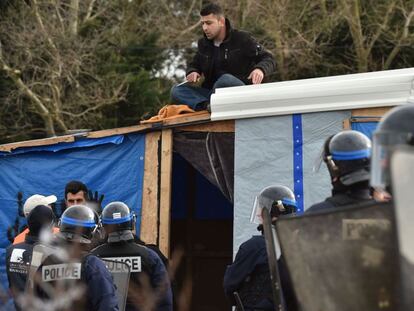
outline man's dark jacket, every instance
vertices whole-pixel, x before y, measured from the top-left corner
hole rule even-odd
[[[222,72],[230,74],[240,79],[246,84],[251,84],[251,80],[247,79],[251,72],[256,68],[260,69],[264,72],[265,78],[275,71],[276,66],[272,54],[264,49],[249,33],[233,29],[228,19],[226,19],[226,37],[219,47],[219,56]],[[205,79],[203,83],[202,87],[211,89],[215,81],[213,60],[214,50],[214,42],[205,36],[198,41],[198,50],[187,70],[187,75],[194,71],[204,75]]]
[[[239,294],[245,310],[275,310],[273,301],[272,288],[265,239],[263,235],[256,235],[241,244],[233,264],[227,267],[224,277],[223,285],[225,293],[232,304],[236,304],[233,298],[233,294],[236,290]],[[278,260],[278,268],[285,308],[285,310],[292,311],[298,310],[297,303],[290,277],[287,270],[285,260],[282,255]]]
[[[108,243],[99,246],[90,252],[100,258],[111,259],[112,256],[116,258],[125,257],[133,257],[137,256],[141,257],[142,271],[138,272],[131,271],[130,285],[131,293],[133,292],[137,295],[134,300],[129,294],[127,301],[127,304],[125,310],[130,311],[137,311],[142,310],[136,304],[140,297],[145,294],[145,286],[143,289],[141,282],[143,274],[147,276],[151,286],[158,295],[159,300],[154,310],[159,311],[172,311],[172,293],[167,271],[162,261],[154,251],[144,246],[135,243],[134,239],[130,239],[130,240]]]
[[[363,205],[368,204],[366,205],[372,204],[376,201],[372,199],[369,189],[349,189],[348,191],[338,192],[334,192],[332,196],[327,198],[326,200],[315,204],[310,207],[306,210],[306,213],[312,213],[331,209],[336,208],[348,206]]]
[[[79,261],[81,264],[81,268],[80,279],[65,279],[66,284],[70,289],[85,287],[85,293],[77,299],[71,301],[71,310],[82,311],[119,311],[115,285],[114,285],[112,276],[106,267],[104,262],[96,256],[89,254],[85,254]],[[39,267],[37,271],[37,278],[42,280],[42,269],[51,266],[68,263],[63,261],[53,253],[45,259],[43,263]],[[41,286],[35,286],[35,292],[40,299],[47,301],[51,299],[56,299],[56,296],[49,296],[50,293],[46,292]],[[52,287],[59,286],[58,282],[51,281],[47,283]],[[77,262],[75,260],[72,264]]]

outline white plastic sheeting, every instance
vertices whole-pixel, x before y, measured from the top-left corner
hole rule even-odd
[[[250,223],[249,219],[255,196],[259,193],[261,189],[272,184],[280,184],[290,187],[293,191],[293,152],[292,129],[292,115],[282,116],[236,120],[235,141],[235,172],[234,195],[234,240],[233,249],[235,254],[242,242],[259,233],[256,229],[257,225]],[[313,172],[314,163],[320,152],[326,138],[342,130],[343,120],[351,116],[350,111],[337,111],[335,112],[327,112],[304,114],[302,116],[303,148],[303,168],[304,204],[305,208],[317,202],[324,200],[330,193],[330,179],[326,167],[322,166],[318,173]]]

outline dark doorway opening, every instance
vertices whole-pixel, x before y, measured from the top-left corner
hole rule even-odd
[[[232,262],[233,228],[233,204],[228,201],[216,186],[212,184],[182,157],[177,153],[173,153],[173,162],[171,212],[171,230],[170,237],[171,253],[173,257],[178,250],[183,250],[183,256],[175,276],[175,285],[176,299],[180,301],[180,295],[186,295],[183,300],[187,301],[186,307],[177,309],[178,311],[187,310],[196,311],[231,310],[231,306],[226,300],[223,289],[223,278],[226,266]]]

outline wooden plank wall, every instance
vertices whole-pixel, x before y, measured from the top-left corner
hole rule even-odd
[[[158,157],[158,150],[161,137],[161,131],[146,133],[145,161],[144,166],[144,176],[142,202],[141,223],[141,228],[140,235],[141,239],[147,243],[153,244],[157,244],[158,236],[158,172],[159,168]]]
[[[143,189],[141,223],[141,239],[147,243],[157,244],[165,256],[169,257],[170,251],[171,202],[172,170],[173,144],[173,129],[165,129],[161,131],[151,132],[146,134],[146,142]],[[197,131],[201,132],[205,131],[214,132],[234,132],[234,121],[221,121],[205,124],[184,126],[179,128],[179,130],[188,131]]]
[[[173,131],[169,129],[161,131],[146,133],[146,143],[144,173],[141,222],[141,231],[140,233],[141,239],[147,243],[157,244],[164,255],[169,258],[170,248],[170,236],[171,204],[172,160],[173,151],[172,147],[173,137]]]

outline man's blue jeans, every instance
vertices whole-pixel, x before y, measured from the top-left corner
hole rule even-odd
[[[171,90],[171,101],[175,104],[183,104],[188,106],[194,110],[202,110],[206,108],[206,104],[210,101],[211,94],[215,93],[215,89],[220,88],[245,85],[246,84],[239,79],[230,74],[223,74],[214,84],[212,90],[192,85],[191,83],[187,83],[180,85],[173,86]]]

